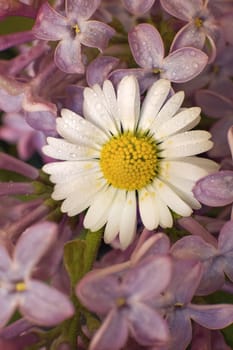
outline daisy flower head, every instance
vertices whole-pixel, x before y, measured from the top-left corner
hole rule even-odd
[[[47,155],[61,161],[48,164],[43,167],[44,171],[50,175],[51,182],[55,184],[52,198],[56,200],[63,200],[60,210],[71,216],[77,215],[88,208],[84,220],[84,226],[92,231],[96,231],[105,225],[104,237],[105,243],[110,243],[119,235],[119,240],[123,250],[133,241],[136,230],[138,220],[137,216],[138,208],[142,222],[147,229],[152,230],[160,226],[164,228],[173,226],[172,211],[182,216],[190,216],[193,209],[199,209],[201,204],[193,197],[192,189],[196,181],[202,177],[216,170],[216,164],[209,160],[194,156],[208,150],[212,147],[211,135],[207,131],[191,130],[200,121],[200,107],[180,108],[184,98],[184,92],[172,94],[170,82],[164,79],[158,80],[150,88],[141,105],[140,101],[139,84],[134,76],[126,76],[120,81],[116,94],[112,84],[109,80],[105,81],[102,88],[98,85],[85,88],[84,93],[83,117],[63,108],[61,112],[61,118],[57,118],[57,130],[61,138],[49,137],[43,151]]]

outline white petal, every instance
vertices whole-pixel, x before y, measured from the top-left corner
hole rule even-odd
[[[189,162],[187,161],[189,160],[185,161],[185,157],[183,161],[179,159],[177,161],[175,160],[165,161],[167,160],[161,160],[159,164],[160,171],[159,173],[163,178],[167,178],[168,180],[173,176],[175,176],[194,181],[196,181],[202,177],[206,176],[209,172],[205,169],[193,163],[191,158]],[[194,157],[189,157],[192,158]]]
[[[148,187],[139,191],[138,190],[139,200],[139,208],[141,219],[144,225],[148,230],[151,230],[156,229],[159,223],[159,211],[157,202],[156,193],[153,188],[148,186]]]
[[[120,227],[119,238],[122,249],[126,249],[131,242],[132,242],[136,232],[137,219],[136,212],[137,208],[136,207],[136,195],[135,191],[129,191],[128,193],[127,191],[127,196],[126,200],[122,209],[122,214],[120,223]]]
[[[82,176],[82,174],[73,178],[72,178],[65,180],[61,183],[56,184],[54,187],[54,191],[52,195],[52,198],[56,200],[61,200],[75,193],[77,197],[81,196],[82,192],[87,191],[90,189],[90,191],[94,188],[99,189],[102,185],[101,181],[99,178],[99,173],[89,173],[85,175],[87,176]]]
[[[86,175],[95,172],[99,170],[99,165],[97,160],[91,160],[87,161],[73,161],[59,162],[49,163],[44,166],[43,165],[43,170],[47,173],[51,175],[50,177],[50,181],[54,183],[63,183],[68,181],[73,180],[79,175],[85,176]]]
[[[104,131],[109,133],[110,131],[113,135],[118,133],[117,127],[117,123],[112,118],[105,106],[106,106],[106,101],[104,100],[102,91],[101,89],[99,93],[97,93],[97,88],[96,90],[89,88],[85,88],[84,91],[84,95],[83,112],[86,119],[90,121],[95,125],[100,128]]]
[[[192,192],[192,188],[194,187],[195,183],[195,181],[193,181],[186,179],[174,176],[171,176],[170,180],[169,180],[164,179],[164,181],[175,193],[193,209],[200,209],[201,205],[200,204],[195,198]],[[161,175],[161,179],[163,182],[163,178]]]
[[[171,88],[171,85],[169,81],[164,79],[160,79],[154,83],[148,91],[147,93],[141,109],[140,126],[143,130],[149,129],[154,120],[165,101],[168,95]]]
[[[168,207],[176,213],[182,216],[187,216],[191,215],[192,211],[192,210],[175,192],[168,186],[163,182],[158,179],[157,178],[155,182],[154,180],[154,185],[156,188],[161,198],[165,203]]]
[[[111,186],[109,186],[104,190],[100,191],[96,196],[93,202],[88,210],[84,219],[84,227],[89,229],[93,231],[97,231],[99,229],[106,223],[109,212],[115,196],[117,191],[117,189]]]
[[[53,158],[63,160],[76,160],[85,159],[98,158],[99,156],[99,151],[95,150],[94,148],[81,146],[70,143],[65,140],[51,137],[47,138],[48,145],[44,146],[42,149],[45,154]]]
[[[130,130],[131,131],[135,130],[139,118],[140,108],[140,99],[139,86],[137,81],[134,76],[126,76],[120,81],[117,92],[117,98],[119,118],[120,118],[124,131]]]
[[[125,203],[126,199],[126,191],[124,190],[118,190],[115,198],[110,209],[109,215],[107,221],[106,228],[105,226],[104,239],[105,243],[109,243],[113,241],[119,232],[120,226],[120,222],[122,213],[122,209]]]
[[[157,195],[156,199],[158,207],[159,213],[159,225],[163,228],[168,228],[172,227],[173,223],[173,219],[170,211],[167,206],[161,198],[160,197],[158,192]]]
[[[67,109],[62,109],[61,113],[62,117],[56,119],[57,126],[57,130],[60,135],[68,141],[76,144],[91,147],[96,147],[98,148],[104,143],[108,140],[108,136],[106,134],[93,124],[81,117],[75,113]]]
[[[192,163],[192,164],[205,170],[208,174],[214,172],[215,172],[218,170],[220,166],[215,162],[209,159],[197,157],[193,156],[194,157],[190,157],[180,158],[179,161],[181,161],[185,163]]]
[[[189,131],[169,137],[157,147],[162,150],[158,155],[163,158],[168,157],[172,157],[176,158],[198,154],[204,152],[208,150],[213,146],[213,142],[208,140],[212,135],[206,131],[192,130],[194,131]]]
[[[104,184],[102,184],[102,187],[90,186],[90,184],[87,184],[87,186],[82,188],[82,192],[80,191],[77,193],[75,192],[69,195],[66,200],[62,203],[61,210],[63,212],[67,212],[68,216],[73,216],[78,214],[80,213],[90,206],[90,205],[99,191],[103,191],[104,187]]]
[[[119,118],[118,113],[117,101],[115,91],[111,81],[107,80],[105,80],[103,84],[103,91],[106,102],[106,107],[108,110],[110,114],[115,121],[119,130],[120,130],[120,122]]]
[[[184,93],[185,92],[181,91],[172,96],[166,103],[162,108],[155,119],[151,127],[151,128],[155,133],[158,127],[159,127],[168,120],[173,117],[179,109],[184,99]]]
[[[199,123],[200,119],[200,111],[201,111],[199,107],[192,107],[194,108],[189,108],[182,111],[169,120],[164,123],[155,131],[154,136],[156,140],[167,137],[171,135],[175,134],[178,132],[183,132],[191,129]]]

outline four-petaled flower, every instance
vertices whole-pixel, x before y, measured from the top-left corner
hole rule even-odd
[[[169,337],[169,333],[166,323],[156,310],[153,310],[150,305],[151,299],[156,298],[167,286],[171,277],[171,262],[169,257],[165,256],[150,257],[143,260],[130,269],[122,270],[122,263],[109,268],[93,271],[86,275],[78,285],[76,291],[79,298],[84,305],[97,314],[106,317],[102,325],[93,338],[90,347],[91,350],[106,350],[108,349],[117,350],[122,348],[126,342],[129,334],[140,344],[147,346],[156,344],[160,345],[166,343]]]
[[[25,318],[34,323],[45,326],[50,326],[55,325],[72,316],[74,311],[72,304],[66,296],[57,290],[42,282],[31,278],[34,267],[49,247],[55,241],[57,231],[55,223],[44,222],[30,227],[23,233],[17,243],[12,258],[4,246],[0,244],[0,307],[1,311],[0,316],[0,327],[4,326],[9,320],[16,308],[19,307],[19,311]]]
[[[96,47],[102,51],[103,49],[107,47],[109,39],[113,36],[115,32],[113,28],[104,23],[93,20],[87,20],[91,17],[98,7],[100,2],[99,0],[91,0],[87,1],[81,0],[66,0],[66,14],[63,15],[56,11],[46,2],[41,7],[38,13],[35,24],[33,28],[34,35],[39,39],[53,41],[60,41],[55,51],[55,64],[63,71],[69,73],[84,73],[84,67],[81,50],[81,44],[90,47]]]

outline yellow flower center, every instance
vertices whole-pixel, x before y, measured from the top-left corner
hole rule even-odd
[[[203,24],[203,20],[200,18],[196,17],[194,20],[194,23],[197,28],[201,28]]]
[[[100,165],[104,176],[108,183],[116,188],[130,190],[138,190],[144,187],[152,181],[156,174],[156,164],[157,160],[156,151],[156,145],[154,140],[149,136],[145,134],[135,134],[128,132],[123,134],[113,137],[103,146],[100,157]]]
[[[72,26],[73,31],[74,29],[75,34],[77,34],[81,32],[80,28],[79,28],[78,24],[76,24]]]
[[[18,282],[17,284],[16,282],[15,289],[17,292],[21,292],[26,290],[26,286],[25,282]]]

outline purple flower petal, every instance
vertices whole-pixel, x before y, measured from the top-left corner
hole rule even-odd
[[[82,62],[81,53],[81,47],[80,42],[78,37],[76,37],[76,39],[71,38],[67,38],[61,41],[60,42],[57,47],[55,51],[54,60],[57,66],[63,71],[67,73],[77,73],[81,74],[84,73],[84,66]]]
[[[166,11],[173,16],[179,18],[179,19],[188,21],[196,14],[200,11],[203,5],[203,1],[201,0],[188,0],[190,1],[182,0],[160,0],[161,4],[165,11]]]
[[[212,140],[214,144],[212,149],[208,151],[208,155],[212,158],[226,158],[231,156],[229,145],[227,141],[227,134],[229,129],[232,125],[232,116],[227,116],[221,118],[213,124],[213,125],[210,130],[210,131],[212,135]]]
[[[16,172],[31,179],[35,180],[39,176],[39,172],[38,169],[29,164],[26,163],[7,154],[0,152],[0,168],[3,169]]]
[[[107,268],[99,271],[94,270],[86,275],[79,283],[76,288],[76,293],[78,297],[84,305],[94,312],[102,314],[106,314],[110,309],[116,306],[116,301],[119,296],[119,282],[117,274],[113,274],[114,270]]]
[[[103,81],[107,79],[110,72],[118,66],[119,60],[118,58],[109,56],[99,56],[91,62],[88,66],[86,70],[86,79],[89,86],[94,86],[92,85],[97,84],[102,85]]]
[[[47,40],[56,41],[61,39],[69,33],[69,26],[66,18],[53,9],[48,2],[44,2],[41,6],[37,16],[35,24],[32,29],[34,34],[36,38],[43,40]]]
[[[83,96],[83,92],[84,88],[80,86],[76,85],[68,85],[66,89],[66,99],[64,107],[65,108],[69,109],[76,113],[80,115],[82,115],[83,111],[83,100],[84,100]]]
[[[104,321],[101,326],[95,334],[91,342],[89,350],[118,350],[122,348],[126,342],[128,334],[128,324],[123,312],[118,312],[114,308],[108,315]]]
[[[219,250],[223,253],[227,253],[228,252],[233,251],[233,221],[229,221],[225,223],[221,230],[218,241]]]
[[[24,93],[18,94],[20,95],[13,96],[10,94],[9,94],[4,90],[0,88],[0,110],[4,111],[5,112],[18,112],[20,111],[22,107],[22,103],[24,95]]]
[[[161,293],[167,286],[170,281],[171,275],[171,261],[169,257],[163,256],[157,256],[155,257],[149,257],[143,260],[139,263],[131,270],[124,276],[124,284],[128,284],[128,290],[132,292],[133,298],[148,299]]]
[[[104,23],[97,21],[91,20],[93,21],[88,21],[84,24],[82,25],[82,29],[83,33],[81,33],[80,38],[80,42],[84,45],[88,46],[89,47],[96,47],[100,49],[101,51],[105,49],[108,45],[109,39],[115,34],[115,30],[108,25]]]
[[[210,305],[198,305],[190,304],[188,308],[189,310],[190,317],[196,322],[201,325],[209,329],[221,329],[226,327],[229,325],[233,322],[233,305],[228,304]]]
[[[9,254],[5,246],[4,245],[0,245],[0,277],[5,275],[10,268],[11,266],[11,259]]]
[[[27,123],[34,129],[40,131],[42,131],[45,135],[50,136],[54,136],[57,134],[56,131],[56,114],[49,110],[40,110],[36,111],[25,111],[25,118]],[[38,108],[40,108],[40,105],[38,105]],[[43,107],[46,108],[46,106]]]
[[[202,277],[202,278],[198,287],[195,294],[198,295],[207,295],[212,293],[220,289],[224,285],[225,281],[225,277],[224,273],[225,267],[225,259],[221,257],[216,257],[215,259],[211,259],[208,261],[204,262],[204,271]]]
[[[217,173],[211,174],[199,180],[196,184],[193,190],[195,197],[201,202],[206,205],[213,206],[224,206],[233,202],[233,171],[229,171],[221,171]]]
[[[30,227],[26,230],[24,232],[20,237],[17,243],[14,253],[14,259],[15,263],[19,264],[21,268],[24,272],[26,274],[30,273],[32,269],[47,250],[54,240],[55,240],[57,231],[57,226],[53,223],[47,222],[43,222],[45,223],[40,223]]]
[[[223,285],[225,280],[223,271],[224,265],[223,260],[218,258],[219,253],[217,249],[210,244],[209,244],[199,237],[195,236],[188,236],[184,237],[176,242],[171,249],[171,254],[175,257],[181,259],[195,259],[203,263],[203,273],[202,278],[198,287],[195,293],[199,295],[205,295],[215,291]]]
[[[34,194],[35,190],[34,186],[30,183],[20,182],[15,183],[13,182],[7,182],[9,183],[2,182],[4,183],[0,183],[0,196],[9,195],[18,195],[22,194],[25,195]]]
[[[23,101],[26,84],[24,83],[19,82],[12,78],[4,76],[5,75],[0,75],[0,109],[6,112],[19,112],[22,107],[22,101]]]
[[[168,313],[167,317],[167,321],[171,335],[170,336],[170,343],[169,350],[182,350],[186,349],[192,338],[192,328],[191,321],[187,312],[181,308],[177,307],[174,312],[170,313]]]
[[[169,334],[167,325],[161,316],[154,310],[150,307],[145,304],[135,303],[131,311],[130,312],[128,317],[131,323],[130,328],[131,332],[133,336],[139,344],[146,345],[151,345],[157,341],[161,342],[165,342],[169,339]]]
[[[171,250],[172,255],[180,259],[195,259],[195,258],[202,261],[210,258],[218,253],[217,249],[210,244],[206,242],[201,238],[197,236],[186,236],[177,241],[172,247]]]
[[[15,296],[15,294],[11,294],[3,295],[1,292],[0,297],[0,311],[1,309],[0,316],[0,328],[2,328],[8,322],[15,310],[17,305],[18,300],[17,299]]]
[[[161,66],[162,60],[164,56],[164,47],[162,39],[158,30],[149,24],[142,23],[133,28],[129,33],[128,37],[130,48],[134,57],[134,58],[138,65],[144,68],[160,68]]]
[[[164,72],[160,76],[166,78],[173,82],[185,82],[192,79],[198,75],[205,67],[208,61],[208,56],[203,52],[197,49],[189,47],[185,47],[172,52],[163,60],[163,66]]]
[[[202,275],[202,264],[198,262],[190,260],[175,260],[173,268],[172,280],[168,287],[169,291],[171,290],[175,297],[176,302],[184,304],[189,303],[192,298],[200,282]]]
[[[170,242],[168,236],[162,233],[158,233],[147,239],[146,240],[140,247],[135,250],[131,256],[131,261],[135,262],[149,256],[154,256],[154,257],[159,254],[168,254],[170,246]]]
[[[233,281],[233,221],[229,221],[224,224],[224,225],[221,230],[219,237],[219,248],[220,252],[224,255],[224,268],[223,266],[224,271],[231,281]]]
[[[83,0],[66,0],[66,12],[69,18],[79,19],[84,20],[89,19],[94,13],[98,7],[101,1],[102,0],[87,0],[89,1]]]
[[[40,324],[44,326],[51,326],[60,323],[66,319],[71,317],[74,312],[73,306],[68,298],[63,294],[57,290],[41,282],[35,280],[31,280],[27,284],[28,289],[24,294],[23,298],[20,303],[20,310],[24,315],[24,317],[37,324]]]
[[[136,77],[138,81],[140,89],[141,94],[145,92],[156,80],[157,79],[155,74],[153,74],[149,68],[149,70],[145,70],[140,68],[135,68],[131,69],[118,69],[114,71],[109,75],[109,79],[112,81],[114,86],[117,86],[122,78],[129,75],[132,75]]]
[[[220,118],[223,116],[228,116],[232,117],[233,103],[230,99],[214,91],[203,89],[197,91],[195,96],[197,103],[202,109],[205,114],[213,118]]]
[[[34,40],[34,35],[32,31],[30,30],[31,31],[18,32],[0,36],[0,51],[6,50],[7,49],[13,46],[19,45],[30,41]]]
[[[170,51],[174,51],[180,48],[185,47],[191,47],[199,49],[202,49],[205,43],[206,36],[204,32],[204,31],[199,28],[192,22],[187,24],[179,30],[175,36],[171,45]]]
[[[123,4],[129,12],[130,12],[135,15],[142,15],[148,11],[149,11],[152,6],[153,5],[155,0],[123,0]]]

